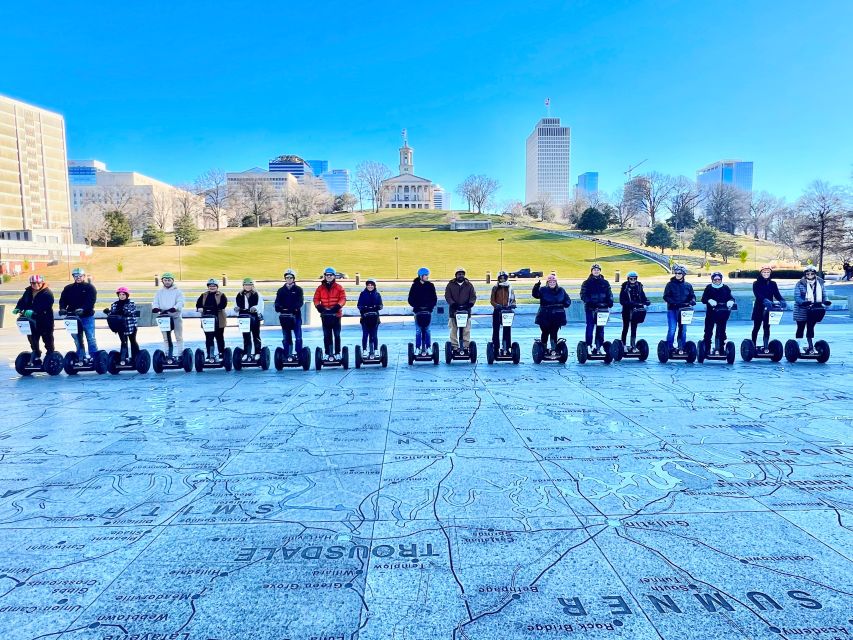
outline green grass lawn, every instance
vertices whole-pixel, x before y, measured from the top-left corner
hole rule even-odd
[[[458,265],[464,266],[472,278],[482,279],[489,270],[495,275],[500,268],[500,238],[505,238],[503,245],[503,266],[508,272],[525,266],[547,272],[555,269],[562,278],[586,277],[592,262],[600,262],[608,279],[617,268],[624,274],[633,268],[643,276],[663,275],[660,267],[631,253],[582,240],[570,239],[539,231],[512,229],[458,232],[425,228],[372,228],[341,232],[320,232],[289,228],[245,228],[204,232],[199,243],[181,249],[182,278],[196,280],[218,277],[224,272],[231,278],[280,279],[284,269],[291,265],[304,279],[317,277],[325,267],[330,265],[352,277],[357,272],[364,277],[393,278],[397,276],[396,246],[399,246],[399,278],[412,278],[420,266],[429,266],[435,278],[450,278]],[[147,280],[164,271],[179,272],[178,250],[169,236],[167,245],[156,247],[95,248],[92,258],[84,265],[98,280]],[[66,280],[67,266],[58,265],[48,269],[45,275],[53,282]],[[292,238],[292,265],[289,260],[287,235]]]

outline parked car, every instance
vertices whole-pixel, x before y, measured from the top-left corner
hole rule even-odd
[[[533,271],[529,268],[522,268],[517,271],[509,273],[509,277],[514,278],[539,278],[543,277],[543,271]]]

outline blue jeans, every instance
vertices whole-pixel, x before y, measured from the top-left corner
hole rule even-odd
[[[416,349],[429,349],[431,345],[431,332],[430,327],[421,327],[416,324],[415,329],[416,329],[415,344]]]
[[[285,356],[290,357],[293,352],[293,345],[295,340],[296,354],[301,353],[303,347],[301,322],[296,322],[291,330],[283,330],[284,339],[283,342],[283,347],[285,351]]]
[[[669,348],[672,349],[676,333],[678,329],[678,320],[680,312],[679,310],[667,310],[667,320],[668,328],[666,341]],[[678,348],[683,351],[687,336],[686,327],[682,327],[681,333],[678,337]]]
[[[593,345],[593,331],[595,334],[595,347],[601,347],[604,341],[604,327],[600,327],[596,326],[596,317],[597,311],[595,310],[585,309],[586,324],[585,341],[587,345]]]
[[[77,352],[78,359],[83,360],[86,354],[83,342],[83,334],[85,334],[85,340],[88,346],[88,353],[93,358],[98,351],[95,336],[95,320],[93,316],[79,318],[79,322],[83,332],[75,334],[73,336]]]

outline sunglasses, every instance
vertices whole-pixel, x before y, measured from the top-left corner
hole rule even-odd
[[[292,276],[286,276],[285,279],[288,280],[293,280],[296,279]]]

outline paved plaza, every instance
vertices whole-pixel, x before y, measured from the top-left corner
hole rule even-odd
[[[24,340],[10,329],[1,331],[3,416],[0,432],[0,638],[92,640],[372,640],[560,638],[658,639],[849,638],[853,632],[853,375],[853,320],[830,317],[817,330],[833,347],[830,363],[657,363],[653,349],[665,329],[655,317],[640,329],[653,344],[651,361],[577,365],[573,351],[582,329],[575,324],[566,332],[572,355],[567,366],[531,364],[532,325],[516,327],[523,364],[407,366],[405,348],[412,324],[383,323],[380,337],[391,349],[388,369],[225,372],[17,377],[10,364]],[[484,355],[491,319],[477,318],[473,333]],[[748,331],[746,323],[732,323],[729,334],[738,344]],[[143,346],[155,347],[156,329],[142,329]],[[354,345],[358,327],[345,327],[345,342]],[[447,330],[435,326],[432,336],[443,344]],[[263,336],[274,347],[278,330],[270,328]],[[318,345],[319,331],[310,330],[305,343]],[[792,333],[790,322],[775,329],[786,339]]]

